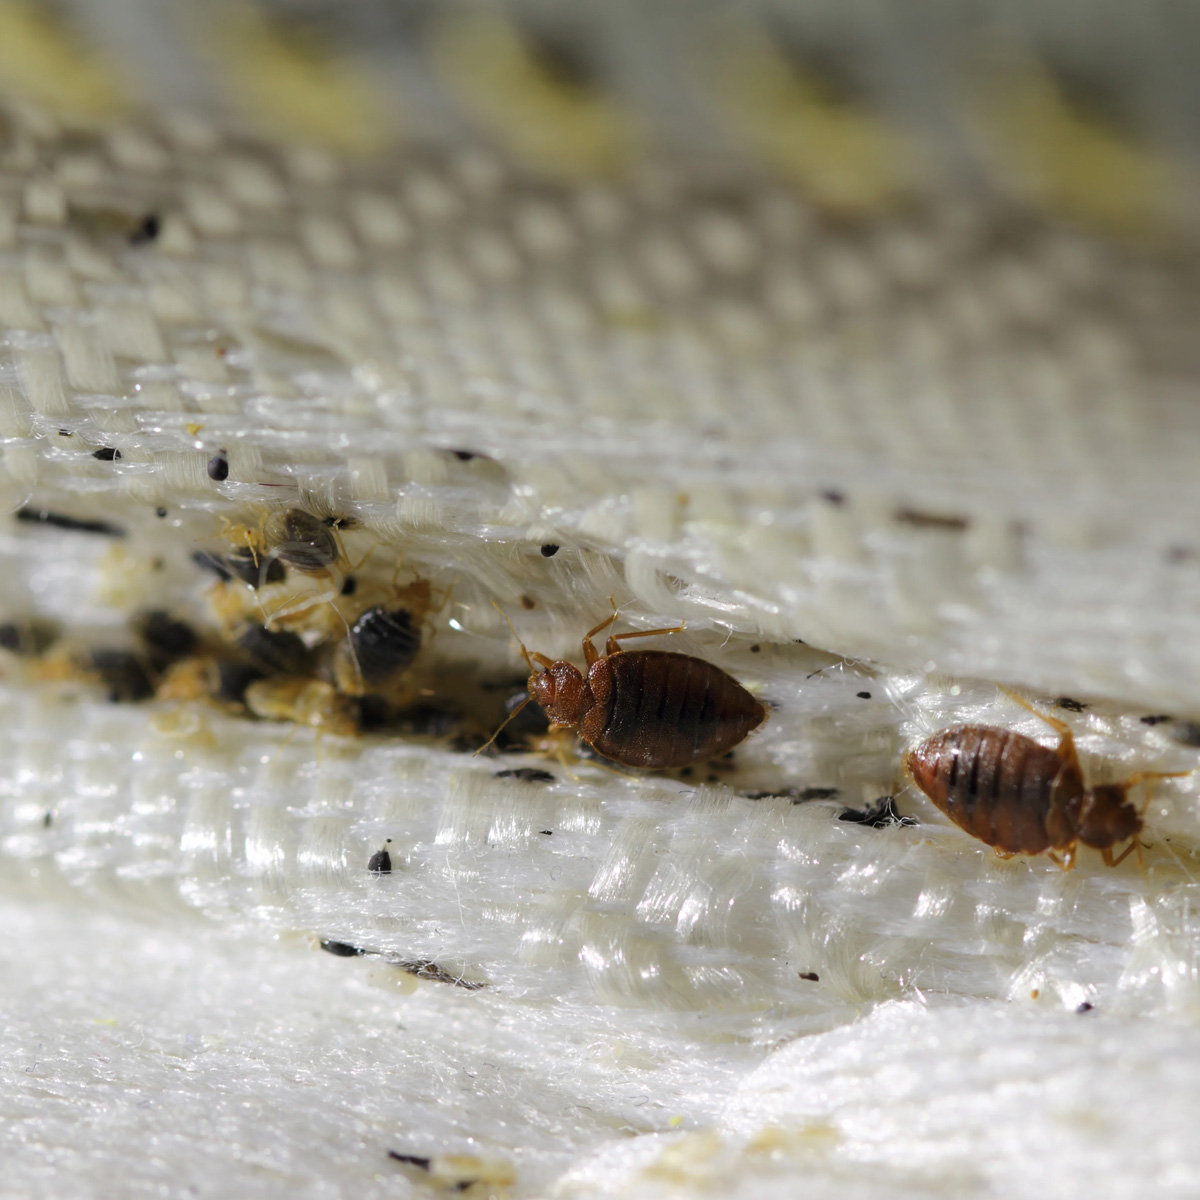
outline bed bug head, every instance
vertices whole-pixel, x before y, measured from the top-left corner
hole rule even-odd
[[[1085,790],[1080,809],[1077,831],[1078,840],[1086,845],[1099,849],[1111,847],[1139,833],[1143,827],[1143,820],[1137,809],[1125,799],[1129,784],[1104,784]]]
[[[567,661],[552,662],[539,672],[532,662],[529,683],[530,696],[540,705],[555,724],[573,725],[578,721],[585,685],[584,677],[578,668]]]

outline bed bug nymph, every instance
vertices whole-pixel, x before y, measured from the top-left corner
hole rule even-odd
[[[1129,789],[1146,780],[1171,777],[1161,772],[1140,772],[1119,783],[1085,787],[1072,733],[1066,723],[1038,712],[1018,696],[1011,697],[1060,733],[1059,745],[1052,750],[1023,735],[1005,729],[974,725],[958,726],[932,736],[908,754],[904,762],[920,790],[961,828],[993,847],[1003,856],[1046,853],[1065,870],[1072,869],[1078,842],[1099,850],[1106,865],[1116,866],[1141,844],[1136,840],[1143,827],[1142,813],[1126,800]],[[1113,847],[1128,839],[1133,839],[1121,855],[1114,856]]]
[[[338,528],[301,509],[293,508],[274,512],[264,518],[258,527],[233,527],[235,540],[243,541],[245,546],[236,553],[250,556],[249,569],[258,574],[258,580],[248,579],[242,569],[234,572],[260,590],[268,583],[283,578],[283,569],[324,585],[324,590],[316,592],[302,590],[269,612],[262,610],[267,624],[272,625],[292,615],[305,612],[318,605],[335,600],[341,593],[347,577],[365,562],[371,551],[358,563],[349,566]]]
[[[766,708],[728,674],[707,661],[684,654],[660,651],[622,651],[620,641],[682,631],[683,626],[608,636],[603,657],[590,640],[613,623],[618,616],[615,603],[613,614],[585,634],[582,644],[587,670],[586,677],[575,665],[521,648],[530,670],[529,699],[536,700],[555,725],[576,730],[584,742],[609,760],[631,767],[676,768],[719,757],[744,740],[766,717]]]

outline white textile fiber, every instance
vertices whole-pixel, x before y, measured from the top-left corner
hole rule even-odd
[[[0,1130],[0,1197],[493,1197],[531,1198],[1194,1197],[1200,1194],[1200,433],[1192,31],[1147,5],[1086,20],[1064,6],[1001,6],[951,26],[941,6],[807,5],[680,5],[256,4],[0,3],[0,501],[0,1030],[6,1074]],[[522,651],[584,663],[583,636],[617,609],[613,631],[714,663],[766,705],[767,721],[726,757],[671,771],[623,770],[537,725],[534,706],[485,746],[529,680]],[[1128,781],[1146,827],[1117,868],[1083,846],[1071,872],[1042,856],[1001,857],[946,818],[904,773],[905,752],[953,725],[1001,726],[1053,746],[1071,728],[1088,784]],[[421,647],[376,726],[337,647],[370,605],[403,610]],[[209,669],[263,623],[291,632],[299,661],[224,697]],[[337,548],[306,574],[267,535],[296,509]],[[187,623],[189,673],[148,660],[148,613]],[[985,100],[1020,152],[998,168]],[[251,578],[217,578],[240,551]]]

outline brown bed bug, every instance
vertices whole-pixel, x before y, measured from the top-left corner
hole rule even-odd
[[[1116,866],[1140,845],[1136,838],[1143,828],[1142,813],[1126,800],[1128,791],[1144,780],[1172,777],[1161,772],[1140,772],[1121,782],[1085,787],[1072,733],[1064,722],[1040,713],[1018,696],[1011,697],[1059,732],[1059,744],[1051,750],[1028,737],[1003,728],[973,725],[956,726],[928,738],[906,756],[905,764],[920,790],[961,828],[996,849],[1003,856],[1046,853],[1066,871],[1073,866],[1078,842],[1099,850],[1106,865]],[[1120,855],[1114,856],[1113,847],[1128,839],[1133,839]]]
[[[582,645],[587,671],[586,676],[573,664],[520,648],[530,669],[529,700],[536,700],[556,726],[575,730],[584,742],[608,760],[635,768],[678,768],[721,756],[745,739],[766,717],[766,708],[732,677],[704,659],[666,651],[622,651],[620,641],[679,632],[683,626],[609,636],[602,657],[590,639],[614,623],[618,615],[615,604],[613,614],[585,634]]]

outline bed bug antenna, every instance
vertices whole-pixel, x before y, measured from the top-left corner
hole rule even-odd
[[[495,731],[489,740],[481,746],[474,752],[473,757],[482,753],[492,745],[506,726],[515,719],[526,706],[535,698],[530,693],[505,719]]]

